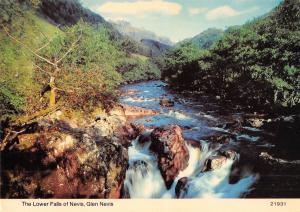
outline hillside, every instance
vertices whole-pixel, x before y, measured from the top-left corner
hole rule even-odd
[[[155,40],[147,39],[142,39],[141,42],[144,46],[146,46],[150,48],[150,56],[153,57],[157,57],[165,53],[170,49],[171,49],[171,46],[165,44]]]
[[[217,40],[221,39],[221,38],[224,34],[224,30],[215,28],[210,28],[193,37],[188,39],[186,39],[178,43],[180,45],[187,43],[191,43],[195,45],[199,48],[207,49],[213,45]]]
[[[229,28],[221,39],[209,50],[195,50],[193,46],[185,46],[176,48],[165,57],[166,64],[163,71],[163,76],[174,88],[187,89],[200,92],[206,92],[227,100],[231,100],[254,110],[264,109],[268,111],[291,108],[299,108],[300,102],[300,74],[299,52],[300,46],[300,0],[285,0],[269,14],[261,18],[255,20],[240,27],[233,27]]]
[[[133,40],[135,42],[136,50],[139,54],[150,57],[155,57],[159,56],[163,54],[169,49],[172,44],[172,42],[167,38],[161,37],[150,31],[133,27],[129,22],[123,21],[118,21],[116,22],[112,22],[113,27],[117,29],[121,34],[129,39]]]
[[[173,44],[169,38],[159,36],[152,32],[148,30],[143,29],[132,26],[129,22],[125,21],[115,21],[117,22],[112,22],[113,26],[121,33],[134,39],[135,41],[139,42],[142,40],[147,39],[154,40],[159,42],[170,46],[173,45]]]
[[[74,1],[56,0],[41,0],[41,2],[38,10],[41,15],[43,15],[51,20],[57,24],[66,25],[72,25],[76,24],[81,18],[84,22],[87,22],[93,24],[102,24],[107,26],[110,24],[104,20],[105,19],[98,14],[97,14],[83,7],[82,6],[79,1],[75,0]]]
[[[138,81],[142,80],[144,75],[148,79],[160,77],[159,70],[149,61],[132,55],[137,52],[136,43],[122,36],[111,36],[119,33],[100,16],[84,8],[76,1],[63,0],[55,1],[12,1],[6,0],[0,2],[1,13],[0,18],[1,22],[0,43],[0,110],[1,120],[8,118],[16,118],[20,115],[32,114],[41,111],[58,102],[62,102],[66,107],[81,111],[88,110],[94,105],[101,105],[105,108],[108,103],[114,100],[115,89],[122,83]],[[138,69],[127,69],[129,63]],[[137,72],[137,74],[128,74],[127,72]]]

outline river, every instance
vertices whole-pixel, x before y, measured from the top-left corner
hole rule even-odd
[[[206,159],[217,154],[218,150],[224,146],[235,149],[238,154],[240,149],[250,146],[258,146],[262,148],[270,148],[271,146],[260,139],[260,130],[252,127],[246,126],[236,134],[234,139],[225,144],[217,144],[204,139],[210,136],[233,133],[232,129],[225,124],[233,120],[237,121],[242,118],[242,114],[237,112],[232,112],[219,104],[211,98],[206,96],[197,99],[176,94],[167,89],[167,85],[160,81],[152,81],[129,85],[120,88],[125,93],[131,92],[131,94],[120,97],[121,103],[160,111],[159,115],[137,119],[134,123],[146,125],[150,134],[152,128],[171,124],[180,126],[183,130],[183,135],[185,139],[191,139],[201,143],[201,150],[188,145],[188,149],[190,154],[189,164],[187,168],[179,173],[179,175],[174,181],[170,189],[166,189],[164,181],[158,168],[157,160],[155,156],[149,149],[149,143],[141,144],[135,139],[129,149],[129,159],[130,167],[126,174],[125,189],[129,194],[131,198],[176,198],[175,189],[178,180],[183,177],[188,177],[188,182],[184,193],[179,197],[184,198],[236,198],[245,196],[251,189],[254,183],[259,179],[259,175],[249,170],[243,172],[238,181],[231,183],[229,179],[234,161],[230,159],[220,168],[212,171],[202,172]],[[159,104],[162,98],[174,100],[175,104],[173,107],[163,107]]]

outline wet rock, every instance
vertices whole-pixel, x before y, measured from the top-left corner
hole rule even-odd
[[[114,134],[119,138],[119,142],[126,147],[127,147],[131,144],[132,140],[133,140],[140,136],[145,130],[145,126],[143,125],[136,125],[132,123],[127,123],[123,126],[122,126],[115,131]]]
[[[229,183],[234,184],[244,177],[249,175],[249,173],[255,173],[259,170],[256,168],[260,167],[259,163],[260,159],[259,158],[259,154],[256,149],[256,148],[251,146],[249,147],[244,146],[243,148],[239,148],[239,152],[238,155],[234,161],[233,165],[232,165],[230,174],[229,179]],[[261,169],[264,170],[264,168]]]
[[[160,105],[163,107],[173,107],[175,105],[174,101],[173,101],[169,99],[161,99],[160,101]]]
[[[124,110],[125,117],[129,120],[133,120],[134,119],[143,117],[148,116],[153,116],[158,114],[158,112],[150,109],[147,109],[139,107],[126,105],[122,105],[122,106]]]
[[[264,123],[265,120],[264,119],[256,118],[252,118],[247,120],[246,119],[246,123],[248,123],[251,127],[258,128],[262,127]]]
[[[167,187],[168,189],[172,184],[174,179],[178,176],[179,172],[183,170],[188,166],[189,154],[187,147],[184,140],[182,136],[182,132],[179,126],[174,125],[171,125],[160,128],[156,128],[151,134],[151,138],[152,142],[149,148],[157,155],[158,159],[158,165]]]
[[[140,124],[135,124],[131,123],[128,131],[129,137],[131,139],[135,139],[140,135],[145,132],[146,129],[144,125]]]
[[[217,125],[217,127],[222,128],[228,130],[229,130],[231,131],[229,132],[238,131],[242,128],[242,125],[241,121],[237,120],[232,120],[234,121],[231,121]]]
[[[239,154],[233,150],[229,149],[224,149],[222,150],[223,149],[219,150],[220,155],[224,156],[228,159],[235,160],[239,158]]]
[[[229,143],[232,139],[236,139],[235,138],[233,135],[225,134],[226,135],[222,134],[220,135],[214,135],[202,138],[204,139],[202,140],[206,140],[213,143],[222,144],[229,144]]]
[[[143,134],[139,137],[138,141],[140,144],[144,144],[150,142],[151,140],[151,135],[149,134]]]
[[[186,143],[191,146],[195,148],[197,148],[201,149],[201,143],[199,141],[188,139],[190,140],[186,140]]]
[[[176,185],[175,189],[175,193],[177,198],[183,198],[186,194],[188,190],[187,184],[188,182],[188,178],[186,177],[182,177],[184,178],[179,179]]]
[[[203,171],[212,171],[218,169],[220,169],[226,162],[227,158],[224,156],[213,156],[209,158],[208,158],[205,163],[205,167]]]
[[[183,129],[186,130],[192,131],[193,129],[193,127],[191,126],[183,126]]]
[[[139,93],[139,91],[134,89],[129,89],[127,90],[121,93],[123,94],[120,95],[125,96],[132,96],[138,93]]]

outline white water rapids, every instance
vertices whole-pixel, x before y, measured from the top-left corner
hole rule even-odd
[[[131,198],[176,198],[175,189],[178,181],[183,177],[189,178],[180,197],[181,198],[237,198],[248,191],[256,180],[257,176],[253,174],[248,174],[234,184],[229,184],[229,178],[232,166],[234,161],[229,159],[226,162],[221,168],[211,171],[202,172],[205,162],[210,156],[214,156],[220,146],[212,146],[204,140],[199,139],[199,135],[208,134],[219,131],[209,127],[205,121],[196,115],[200,113],[196,109],[186,105],[176,103],[172,109],[162,109],[159,104],[159,98],[167,95],[172,98],[172,95],[162,88],[162,82],[148,82],[126,87],[125,89],[134,89],[140,92],[132,97],[125,96],[121,101],[126,104],[128,104],[158,110],[162,113],[157,116],[143,118],[136,121],[137,123],[141,123],[147,126],[155,127],[170,124],[175,124],[181,126],[189,126],[189,130],[183,131],[183,135],[201,142],[201,149],[187,145],[190,155],[188,167],[179,174],[174,181],[170,189],[167,189],[159,169],[156,156],[149,150],[150,142],[140,144],[137,139],[133,141],[132,145],[129,149],[129,167],[126,173],[125,183],[124,187]],[[209,121],[218,119],[212,115],[205,115]]]
[[[150,142],[146,144],[142,145],[135,140],[129,150],[130,167],[126,174],[125,187],[128,191],[131,198],[176,198],[175,189],[178,180],[183,177],[188,177],[188,181],[186,193],[180,198],[238,198],[242,194],[247,191],[256,180],[256,176],[251,175],[242,179],[237,184],[229,184],[229,177],[231,168],[233,161],[231,160],[227,160],[226,164],[219,169],[201,173],[205,160],[215,152],[211,149],[209,149],[208,143],[202,142],[202,151],[198,148],[194,148],[188,145],[190,156],[188,168],[178,174],[180,175],[177,177],[169,190],[167,190],[164,181],[158,168],[156,157],[149,151]],[[146,163],[137,163],[143,161]]]

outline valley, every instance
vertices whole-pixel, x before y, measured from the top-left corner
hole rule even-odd
[[[240,25],[229,26],[223,29],[213,26],[191,37],[175,43],[166,37],[123,21],[114,22],[102,17],[97,8],[89,9],[76,0],[2,0],[0,4],[0,140],[1,174],[0,182],[1,198],[10,199],[49,199],[84,198],[97,199],[164,199],[229,198],[298,198],[300,194],[300,158],[299,154],[300,120],[300,0],[284,0],[268,13]],[[236,12],[228,7],[224,6],[209,12],[206,8],[183,11],[181,15],[190,12],[186,19],[191,21],[194,16],[207,12],[203,19],[214,24],[214,18],[224,16],[223,9],[234,19],[249,11]],[[167,7],[161,7],[152,18],[167,21],[167,17],[161,14]],[[69,202],[72,207],[84,207],[83,203]],[[179,6],[174,12],[169,14],[175,21]],[[47,206],[42,202],[33,202],[35,207]],[[111,203],[99,202],[99,206],[112,206]],[[135,3],[113,3],[109,5],[130,5]],[[137,22],[148,18],[144,13]],[[52,206],[61,206],[52,201]],[[127,16],[136,15],[137,10]],[[159,0],[156,4],[167,3]],[[178,29],[183,25],[179,20]],[[145,2],[139,5],[149,5]]]

